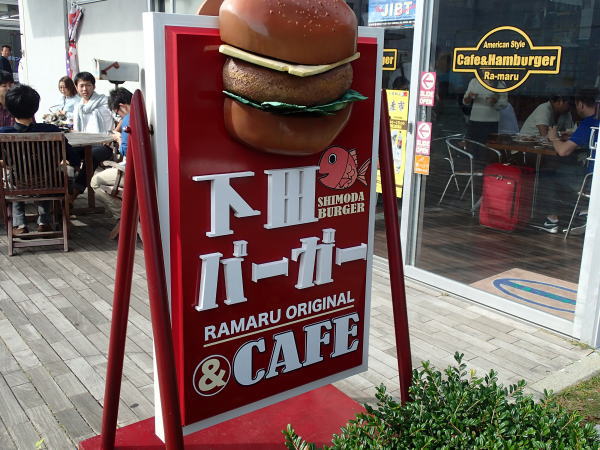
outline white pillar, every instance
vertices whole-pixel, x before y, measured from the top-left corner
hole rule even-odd
[[[576,313],[574,323],[574,335],[579,336],[581,341],[593,347],[600,347],[600,162],[596,162],[594,169],[593,179],[591,187],[591,196],[589,204],[586,231],[580,269],[580,275],[577,298]],[[566,239],[576,239],[570,237]]]
[[[67,28],[67,13],[65,0],[19,0],[20,24],[22,36],[21,41],[21,46],[25,56],[25,66],[22,82],[30,85],[37,90],[41,97],[40,106],[36,118],[37,122],[42,122],[42,114],[48,111],[49,107],[57,103],[59,97],[58,84],[58,79],[66,74]]]

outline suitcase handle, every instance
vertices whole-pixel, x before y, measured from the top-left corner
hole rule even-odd
[[[505,180],[510,181],[514,183],[518,182],[516,181],[518,180],[513,177],[509,177],[501,174],[484,174],[484,176],[491,177],[493,177],[498,180]]]

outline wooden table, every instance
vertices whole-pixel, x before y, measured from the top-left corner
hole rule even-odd
[[[539,176],[541,161],[543,155],[554,156],[558,155],[550,143],[543,143],[539,141],[530,141],[515,140],[509,135],[500,135],[493,140],[487,142],[486,145],[494,149],[509,152],[516,151],[520,152],[536,154],[536,161],[534,179],[534,184],[532,204],[531,217],[534,217],[539,180]]]
[[[108,134],[98,133],[70,132],[64,134],[69,144],[73,147],[79,147],[83,148],[86,171],[86,185],[88,193],[88,207],[91,212],[96,208],[94,191],[90,186],[91,179],[93,176],[93,170],[92,147],[98,145],[108,144],[114,140],[112,136]]]

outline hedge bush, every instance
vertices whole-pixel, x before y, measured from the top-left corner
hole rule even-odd
[[[463,354],[455,353],[456,364],[440,372],[425,361],[421,369],[413,370],[413,383],[409,390],[411,401],[401,405],[388,395],[383,385],[377,389],[377,404],[375,408],[365,404],[366,413],[360,413],[341,430],[341,434],[333,436],[331,449],[554,449],[600,449],[600,439],[592,424],[584,424],[582,417],[575,413],[570,413],[558,405],[551,393],[545,392],[542,400],[537,402],[523,392],[526,384],[523,380],[506,388],[497,382],[497,373],[492,370],[483,377],[478,377],[473,370],[467,372],[466,365],[462,362]],[[318,448],[313,444],[305,442],[289,425],[284,432],[287,448],[291,450],[310,450]]]

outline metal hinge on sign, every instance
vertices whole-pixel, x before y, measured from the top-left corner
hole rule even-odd
[[[152,124],[149,124],[148,130],[149,128],[149,133],[151,136],[154,135],[154,128]],[[131,134],[131,128],[132,127],[128,126],[123,129],[124,132]]]

